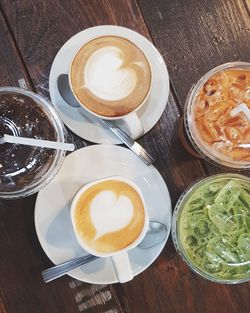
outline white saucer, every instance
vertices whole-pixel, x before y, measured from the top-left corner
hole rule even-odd
[[[57,88],[57,79],[60,74],[68,74],[70,63],[72,58],[78,49],[86,42],[95,37],[108,34],[121,36],[126,38],[137,44],[142,50],[148,58],[152,66],[152,89],[151,94],[148,100],[138,112],[144,129],[146,133],[155,125],[160,118],[164,110],[167,103],[169,92],[169,77],[167,69],[163,59],[161,55],[151,42],[141,35],[134,31],[123,27],[107,25],[89,28],[78,33],[67,41],[58,52],[53,62],[50,73],[49,82],[50,97],[59,114],[66,125],[76,134],[82,138],[95,143],[116,144],[121,142],[113,136],[110,132],[103,128],[92,118],[91,114],[87,113],[85,118],[77,112],[78,109],[70,106],[63,100]]]
[[[168,233],[166,239],[154,247],[149,249],[145,249],[135,248],[129,251],[129,255],[134,275],[138,274],[145,270],[158,256],[162,250],[168,238],[171,226],[171,202],[167,186],[158,171],[152,166],[149,167],[142,162],[129,150],[122,147],[111,145],[96,145],[79,149],[67,156],[59,172],[52,182],[39,192],[35,207],[35,225],[38,238],[43,249],[52,262],[56,264],[78,256],[85,255],[85,251],[80,247],[75,237],[71,223],[69,211],[72,199],[81,186],[94,180],[114,175],[124,176],[135,182],[142,190],[148,210],[149,219],[159,221],[167,225]],[[103,284],[115,283],[117,280],[110,258],[102,258],[89,263],[74,270],[69,273],[70,276],[79,280],[90,283]]]

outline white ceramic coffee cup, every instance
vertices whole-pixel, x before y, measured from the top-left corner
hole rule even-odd
[[[127,39],[126,37],[111,34],[107,32],[107,33],[92,38],[86,42],[77,50],[72,59],[70,64],[69,73],[68,78],[69,76],[69,83],[72,93],[79,104],[79,106],[81,106],[87,111],[95,117],[107,120],[116,121],[121,121],[125,123],[127,128],[129,131],[132,138],[136,139],[143,135],[144,134],[144,130],[138,114],[138,110],[142,108],[142,107],[147,101],[150,95],[152,87],[152,66],[149,59],[141,48],[134,42],[129,39],[136,46],[142,51],[148,62],[150,69],[151,77],[150,86],[148,91],[147,94],[142,102],[132,111],[122,116],[114,117],[109,117],[98,114],[92,111],[85,106],[79,99],[75,93],[73,87],[72,88],[71,75],[71,70],[73,62],[78,53],[82,48],[84,46],[88,43],[94,39],[100,38],[106,36],[114,36]]]
[[[127,251],[132,249],[136,247],[143,239],[148,229],[149,221],[145,201],[142,193],[138,186],[128,179],[123,177],[117,176],[112,176],[107,178],[101,179],[87,184],[82,187],[76,194],[72,202],[70,211],[72,223],[77,240],[81,247],[89,253],[96,256],[101,257],[111,257],[117,277],[119,282],[122,283],[129,281],[133,279],[133,274]],[[136,240],[126,247],[117,251],[110,253],[101,253],[94,250],[89,247],[83,240],[79,235],[76,228],[74,216],[75,211],[77,202],[81,195],[87,190],[94,185],[101,182],[108,180],[114,180],[121,181],[126,183],[136,190],[142,200],[144,211],[145,220],[144,218],[144,224],[140,233]]]

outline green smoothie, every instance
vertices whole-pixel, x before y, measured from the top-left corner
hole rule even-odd
[[[189,261],[197,268],[208,275],[220,280],[238,280],[250,278],[250,184],[246,181],[236,178],[217,178],[213,180],[204,181],[192,194],[184,204],[179,220],[179,236],[184,253]]]

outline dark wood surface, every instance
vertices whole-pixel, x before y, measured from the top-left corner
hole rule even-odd
[[[62,1],[0,0],[0,31],[0,86],[12,85],[31,89],[49,98],[48,79],[51,65],[56,54],[62,45],[75,33],[92,26],[106,24],[114,24],[128,27],[151,39],[162,54],[169,69],[171,81],[171,93],[164,113],[157,125],[139,140],[142,145],[156,157],[155,166],[161,173],[169,188],[174,205],[184,189],[194,180],[207,174],[222,171],[189,155],[182,147],[177,136],[177,122],[182,110],[189,89],[207,70],[219,64],[235,60],[250,61],[250,21],[247,6],[247,0],[164,0],[74,0]],[[33,213],[36,195],[16,201],[0,201],[0,245],[1,249],[0,268],[0,313],[32,313],[91,312],[113,313],[218,312],[250,312],[250,283],[232,286],[214,284],[203,279],[191,272],[178,256],[170,239],[160,256],[151,267],[128,283],[109,286],[87,284],[65,277],[47,285],[42,282],[41,270],[52,265],[40,247],[34,228]],[[68,131],[68,140],[76,143],[77,147],[82,147],[90,144]]]

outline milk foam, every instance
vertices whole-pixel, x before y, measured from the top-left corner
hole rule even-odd
[[[133,91],[136,85],[137,81],[137,76],[134,70],[130,66],[123,67],[122,51],[118,47],[112,46],[108,46],[99,49],[93,53],[87,61],[83,72],[85,85],[83,86],[89,89],[93,95],[101,99],[108,101],[116,101],[124,98],[130,95]]]
[[[90,205],[90,214],[92,222],[96,230],[95,240],[107,233],[114,232],[119,230],[127,226],[130,222],[133,216],[134,210],[133,204],[131,200],[127,196],[121,195],[119,197],[112,191],[104,190],[106,191],[102,191],[95,196]]]

